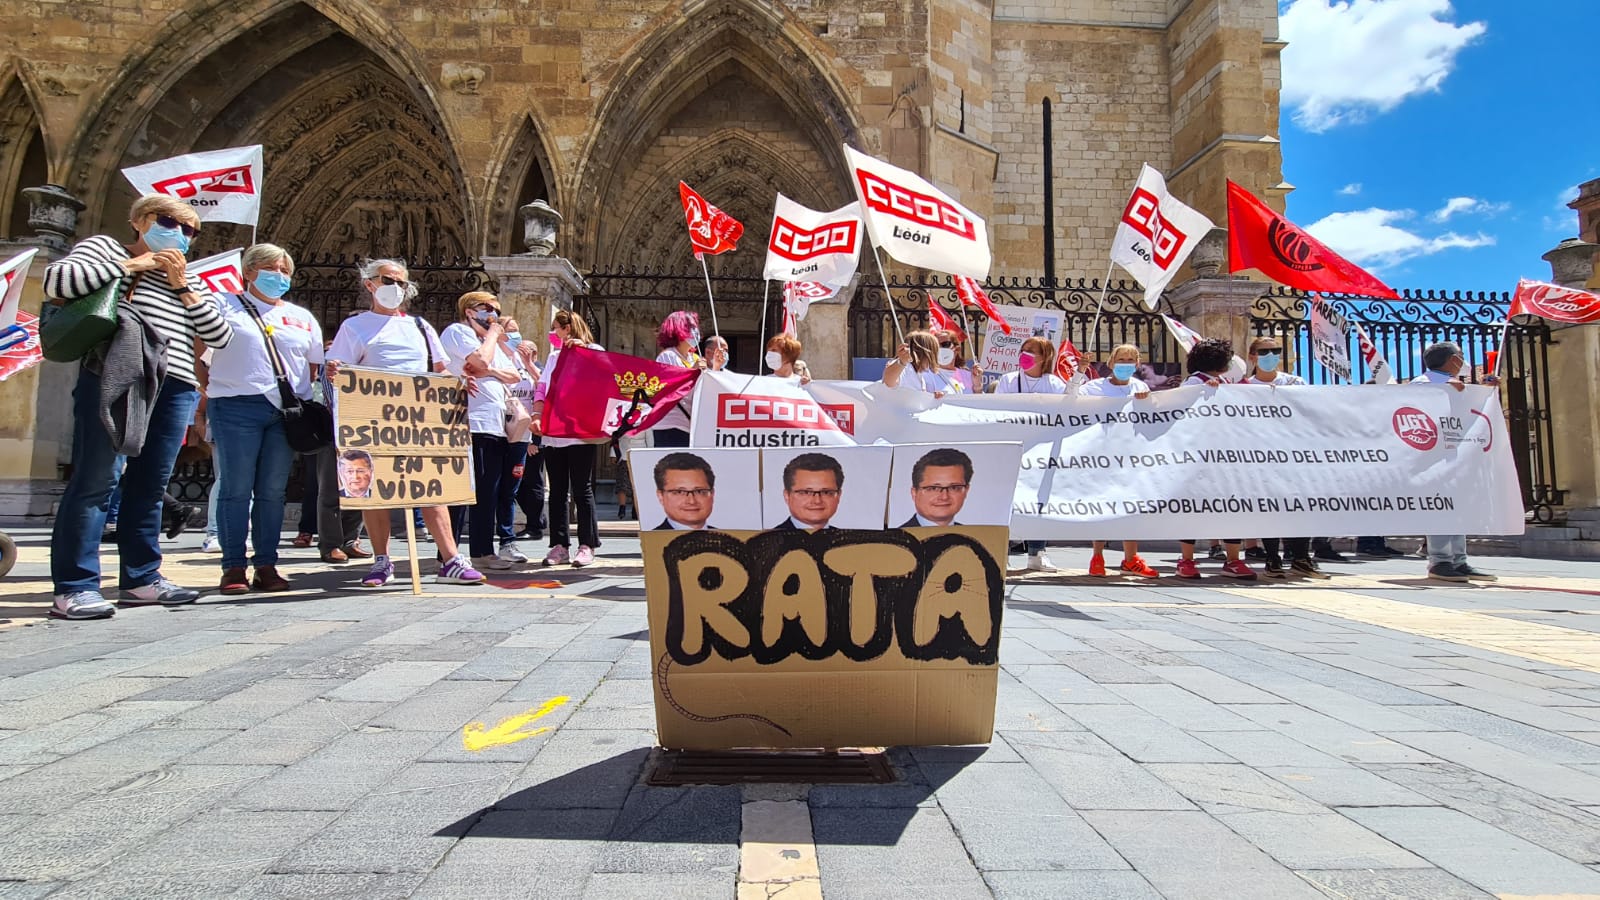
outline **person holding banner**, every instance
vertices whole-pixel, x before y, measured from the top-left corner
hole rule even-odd
[[[1070,389],[1067,383],[1054,373],[1056,352],[1055,346],[1046,338],[1035,336],[1024,340],[1019,353],[1019,370],[1006,373],[997,381],[994,392],[1011,394],[1034,393],[1056,395],[1066,395]]]
[[[339,368],[346,364],[408,374],[446,371],[446,353],[431,325],[402,311],[404,304],[418,294],[405,265],[395,258],[365,261],[359,271],[364,289],[370,297],[371,308],[344,320],[327,355],[325,367],[330,378],[337,376]],[[447,506],[428,506],[420,511],[443,562],[434,582],[444,584],[474,584],[486,580],[460,552],[451,530]],[[389,555],[390,511],[386,509],[365,509],[363,517],[374,555],[372,567],[361,583],[367,587],[380,587],[392,581],[396,569]]]
[[[1136,376],[1141,360],[1140,350],[1132,344],[1123,344],[1114,348],[1108,358],[1111,374],[1107,377],[1090,380],[1080,389],[1079,396],[1092,397],[1114,397],[1146,399],[1150,396],[1150,386]],[[1122,541],[1124,556],[1119,568],[1121,572],[1146,578],[1155,578],[1159,575],[1138,553],[1137,541]],[[1089,570],[1091,576],[1103,576],[1107,574],[1103,554],[1106,541],[1094,541]]]
[[[812,381],[808,373],[802,373],[801,368],[803,364],[799,358],[802,348],[802,343],[792,336],[780,334],[770,339],[766,345],[765,362],[774,377],[782,378],[797,386],[802,386]]]
[[[291,585],[277,570],[279,540],[284,517],[286,485],[295,454],[285,434],[278,371],[299,399],[310,400],[317,370],[325,360],[320,322],[306,309],[283,299],[292,284],[294,263],[287,250],[267,242],[249,247],[240,258],[246,292],[220,296],[221,306],[235,336],[228,345],[215,351],[207,370],[208,415],[220,470],[228,473],[213,489],[219,491],[217,524],[222,553],[220,591],[224,594],[288,591]],[[253,554],[254,580],[246,580],[247,537]]]
[[[1484,581],[1495,581],[1498,577],[1472,567],[1467,560],[1466,535],[1426,535],[1426,550],[1429,563],[1428,574],[1429,579],[1453,582]],[[1413,379],[1411,383],[1446,385],[1457,391],[1466,389],[1461,373],[1468,370],[1462,348],[1454,341],[1441,341],[1426,346],[1423,356],[1425,373]],[[1491,374],[1484,378],[1485,384],[1498,384],[1498,377]]]
[[[1299,376],[1281,371],[1283,349],[1281,339],[1267,335],[1254,338],[1248,346],[1248,360],[1249,370],[1246,378],[1242,383],[1248,385],[1261,385],[1277,387],[1296,386],[1303,386],[1307,383]]]
[[[700,341],[700,353],[704,369],[712,371],[724,371],[728,364],[729,348],[726,340],[719,335],[707,335]]]
[[[964,391],[969,393],[982,388],[982,372],[976,360],[968,363],[965,358],[962,335],[955,331],[945,329],[934,332],[938,342],[938,361],[941,374],[961,385]]]
[[[459,320],[445,328],[439,337],[448,357],[447,368],[452,374],[475,381],[477,390],[468,395],[467,421],[471,434],[476,500],[470,507],[470,553],[474,566],[502,570],[529,561],[517,548],[513,526],[517,488],[516,472],[526,464],[527,442],[524,435],[509,433],[514,397],[510,388],[525,379],[513,354],[521,340],[515,320],[501,317],[500,301],[490,292],[474,291],[463,294],[457,301]],[[469,506],[451,508],[452,535],[458,543]]]
[[[1215,386],[1224,383],[1233,365],[1234,357],[1231,342],[1225,339],[1203,339],[1196,342],[1189,351],[1186,360],[1186,369],[1190,374],[1180,387],[1203,386]],[[1242,539],[1223,539],[1223,547],[1226,561],[1222,569],[1223,576],[1245,580],[1256,580],[1258,576],[1241,558]],[[1176,571],[1177,578],[1196,579],[1201,577],[1194,558],[1195,541],[1180,541],[1182,557]]]
[[[697,351],[700,340],[698,318],[695,313],[680,310],[669,314],[658,329],[657,344],[660,351],[655,361],[661,364],[686,368],[704,368],[704,360]],[[690,415],[681,401],[652,428],[654,447],[690,447]]]
[[[894,389],[916,390],[931,394],[937,399],[962,390],[961,384],[942,373],[939,364],[940,340],[930,331],[918,330],[906,334],[906,343],[899,347],[895,358],[889,361],[885,368],[882,381],[885,386]]]
[[[544,437],[542,445],[548,481],[550,549],[541,564],[546,567],[570,563],[574,568],[593,564],[595,548],[600,545],[593,485],[593,474],[597,458],[598,443],[575,438]],[[536,389],[533,413],[534,433],[539,433],[546,396],[561,388],[554,378],[561,349],[580,346],[596,350],[604,350],[594,339],[583,317],[572,311],[563,309],[556,312],[550,334],[552,349]],[[570,537],[568,499],[570,493],[577,511],[578,550],[569,556]]]
[[[117,456],[128,457],[121,479],[123,498],[116,535],[120,562],[119,585],[122,605],[178,605],[192,603],[200,596],[161,575],[161,498],[200,398],[196,345],[218,348],[228,345],[234,334],[209,291],[187,267],[186,253],[201,223],[193,208],[179,199],[150,193],[134,201],[128,218],[135,237],[131,245],[105,234],[87,238],[46,269],[44,291],[51,300],[63,302],[84,298],[122,279],[117,291],[132,314],[122,316],[106,352],[91,351],[79,369],[73,396],[72,474],[61,499],[51,538],[52,616],[75,620],[111,617],[117,608],[102,595],[99,549],[110,496],[117,483]],[[116,433],[102,423],[113,421],[106,403],[122,383],[131,413],[145,380],[138,374],[160,366],[165,372],[153,395],[141,397],[148,405],[146,417],[131,416]],[[130,353],[128,336],[142,324],[166,340],[161,348],[135,339]]]

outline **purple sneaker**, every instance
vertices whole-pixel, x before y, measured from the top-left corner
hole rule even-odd
[[[434,582],[438,584],[477,584],[485,581],[486,577],[480,572],[469,565],[464,557],[459,556],[445,564],[434,578]]]
[[[592,564],[594,560],[594,554],[592,549],[587,546],[580,545],[576,553],[572,556],[571,563],[572,567],[583,567]]]
[[[395,571],[392,561],[386,560],[375,563],[361,582],[363,586],[374,588],[384,586],[393,579]]]

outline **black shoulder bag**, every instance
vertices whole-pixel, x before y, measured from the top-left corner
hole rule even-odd
[[[268,326],[249,295],[241,295],[242,303],[255,320],[261,331],[278,385],[286,439],[292,449],[301,453],[312,453],[334,443],[334,423],[330,409],[325,404],[312,400],[303,400],[296,396],[286,376],[286,368]]]

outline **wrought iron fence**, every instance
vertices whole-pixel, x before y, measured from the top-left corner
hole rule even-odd
[[[598,269],[585,274],[588,293],[574,300],[577,308],[594,330],[597,342],[610,347],[611,323],[623,313],[619,306],[631,306],[642,318],[658,322],[671,312],[679,309],[698,313],[703,331],[709,334],[712,321],[710,304],[707,298],[707,279],[701,271],[642,269]],[[782,325],[781,288],[759,278],[742,276],[712,275],[709,280],[721,316],[743,320],[752,315],[759,317],[762,304],[766,305],[765,327],[757,332],[770,336]]]

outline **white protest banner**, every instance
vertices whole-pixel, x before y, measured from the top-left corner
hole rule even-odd
[[[1201,239],[1216,226],[1207,217],[1169,195],[1164,175],[1145,163],[1129,200],[1114,238],[1111,259],[1144,287],[1144,301],[1147,309],[1155,310],[1160,295]]]
[[[844,149],[860,204],[860,211],[873,244],[905,265],[972,277],[981,281],[987,277],[992,260],[985,221],[916,174],[858,152],[846,144]]]
[[[194,207],[200,221],[220,221],[256,225],[260,209],[263,168],[262,145],[251,145],[179,156],[125,169],[121,172],[140,194],[164,194],[187,202]]]
[[[1368,533],[1376,529],[1397,533],[1521,534],[1525,516],[1497,391],[1476,385],[1459,392],[1430,385],[1183,388],[1156,393],[1146,400],[1018,394],[955,394],[945,398],[858,382],[813,382],[802,390],[775,379],[708,373],[699,383],[693,434],[696,446],[816,446],[841,443],[1021,442],[1025,450],[1013,501],[1012,539],[1052,540],[1189,539],[1259,533],[1286,537]],[[701,420],[701,410],[736,413]]]
[[[1313,296],[1308,300],[1311,322],[1311,337],[1315,356],[1319,362],[1345,381],[1352,381],[1352,365],[1348,350],[1348,335],[1351,323],[1323,297]]]
[[[853,203],[831,212],[815,211],[778,194],[763,275],[767,279],[785,281],[805,281],[836,285],[847,284],[856,271],[862,241],[862,226],[858,204]]]
[[[983,370],[996,376],[1018,369],[1021,344],[1030,337],[1040,336],[1054,345],[1060,342],[1064,326],[1064,313],[1059,310],[1047,310],[1034,307],[998,306],[994,309],[1012,329],[1009,334],[999,328],[991,328],[986,331],[980,365]]]
[[[192,273],[209,289],[214,293],[226,293],[239,294],[244,292],[245,288],[242,272],[242,249],[237,248],[190,263],[187,270]]]

